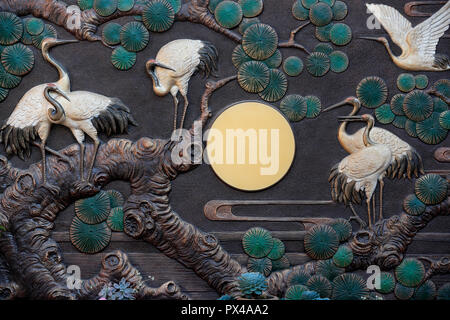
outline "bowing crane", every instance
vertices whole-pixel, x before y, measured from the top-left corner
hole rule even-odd
[[[375,211],[375,197],[373,196],[378,183],[380,183],[380,218],[382,214],[383,179],[392,160],[392,154],[390,148],[386,145],[377,143],[371,139],[370,131],[374,128],[374,119],[371,115],[366,114],[359,116],[354,116],[340,117],[340,121],[365,121],[367,124],[364,130],[363,138],[364,148],[347,156],[331,169],[329,180],[332,187],[332,197],[334,201],[345,203],[347,205],[353,203],[360,203],[365,193],[368,214],[369,228],[372,224],[370,204],[371,200],[373,201],[373,211]],[[374,217],[376,212],[373,212]]]
[[[441,71],[450,70],[450,62],[449,57],[441,54],[436,54],[436,47],[440,39],[449,27],[450,21],[450,0],[444,6],[429,18],[413,28],[410,22],[394,8],[386,5],[376,4],[366,4],[367,7],[374,15],[391,37],[392,41],[400,47],[402,51],[401,56],[395,56],[391,51],[388,40],[384,37],[361,37],[361,38],[378,41],[384,45],[394,63],[400,68],[413,71]]]
[[[173,130],[177,129],[177,116],[178,102],[177,95],[178,91],[184,99],[184,108],[180,128],[183,128],[186,113],[189,102],[187,97],[189,81],[196,71],[202,71],[205,76],[209,76],[213,71],[217,69],[218,52],[215,46],[211,43],[206,41],[185,39],[179,39],[170,42],[165,45],[159,50],[155,59],[148,60],[146,64],[146,71],[153,81],[153,89],[154,93],[160,96],[166,96],[169,92],[173,96],[174,104],[174,113]]]
[[[390,148],[392,155],[392,160],[386,174],[390,178],[408,178],[417,177],[424,173],[423,165],[421,157],[415,149],[397,136],[389,131],[375,126],[370,132],[370,137],[375,143],[384,144]],[[342,147],[350,154],[357,152],[365,147],[363,142],[364,128],[362,128],[353,134],[347,133],[347,121],[343,121],[338,130],[338,139]],[[359,111],[361,107],[360,101],[355,97],[349,97],[344,100],[323,110],[325,112],[338,108],[345,105],[351,105],[354,107],[348,116],[355,116]]]

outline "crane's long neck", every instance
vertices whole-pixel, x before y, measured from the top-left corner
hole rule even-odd
[[[338,139],[341,145],[347,152],[351,153],[353,151],[346,147],[351,144],[350,140],[352,140],[352,135],[348,134],[347,129],[347,127],[348,121],[343,121],[339,127],[338,134]],[[353,109],[350,113],[349,116],[353,116],[357,114],[359,111],[360,107],[361,106],[355,103],[356,104],[353,104]]]
[[[392,51],[388,42],[386,41],[387,42],[383,42],[383,44],[385,47],[388,53],[392,60],[398,60],[398,57],[394,55]]]
[[[44,59],[57,69],[59,76],[59,80],[54,83],[62,90],[68,92],[70,91],[70,80],[69,75],[67,71],[62,64],[55,59],[49,54],[48,49],[43,53],[43,55]]]
[[[376,144],[370,137],[370,133],[373,127],[374,127],[374,123],[372,119],[370,119],[367,121],[367,125],[364,131],[363,138],[364,145],[367,147],[372,146]]]

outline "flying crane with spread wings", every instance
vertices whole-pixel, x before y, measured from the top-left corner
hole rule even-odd
[[[444,6],[429,18],[413,28],[411,23],[394,8],[386,5],[374,4],[366,4],[367,7],[374,15],[391,37],[392,41],[400,47],[402,51],[401,55],[395,56],[391,50],[388,40],[384,37],[360,37],[365,39],[374,40],[383,43],[394,63],[400,68],[413,71],[443,71],[450,70],[450,61],[448,56],[436,53],[436,48],[439,40],[449,28],[450,20],[450,0]]]

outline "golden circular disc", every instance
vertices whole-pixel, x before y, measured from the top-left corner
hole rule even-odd
[[[295,139],[289,123],[286,119],[278,110],[271,106],[260,102],[248,101],[235,104],[227,108],[216,118],[207,134],[207,145],[206,150],[207,160],[213,170],[222,181],[235,188],[247,191],[255,191],[267,188],[275,184],[282,179],[289,169],[293,161],[295,152]]]

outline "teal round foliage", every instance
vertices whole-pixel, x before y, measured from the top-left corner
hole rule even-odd
[[[326,42],[330,41],[330,31],[331,29],[334,25],[334,23],[330,23],[324,26],[318,27],[315,28],[315,36],[319,41]]]
[[[331,7],[335,4],[335,0],[319,0],[320,2],[325,3],[329,5]]]
[[[404,286],[399,283],[397,283],[394,290],[394,294],[397,299],[402,300],[409,300],[413,295],[415,290],[412,288]]]
[[[109,196],[105,191],[101,191],[95,195],[95,196],[78,200],[75,203],[75,212],[78,218],[85,223],[90,224],[96,224],[105,221],[109,215],[110,211],[110,201]]]
[[[352,227],[350,223],[347,219],[342,218],[338,218],[327,224],[329,225],[334,229],[338,236],[340,242],[346,241],[347,240],[351,237],[352,233]]]
[[[36,48],[41,49],[42,41],[47,38],[57,38],[57,32],[55,28],[51,25],[47,24],[45,24],[44,29],[44,31],[38,35],[34,36],[32,36],[32,40],[33,44]]]
[[[243,63],[239,68],[238,73],[238,82],[243,89],[248,92],[253,93],[258,93],[264,90],[268,85],[270,81],[270,69],[263,63],[259,61],[251,61]]]
[[[262,12],[263,8],[263,1],[261,0],[239,0],[239,2],[238,2],[242,9],[243,15],[245,17],[253,17],[257,16]]]
[[[15,44],[7,47],[2,51],[1,56],[1,62],[6,71],[17,76],[21,76],[25,75],[30,72],[34,65],[34,55],[31,49],[24,45],[20,43]]]
[[[0,102],[4,101],[8,95],[9,91],[10,90],[0,87]]]
[[[333,257],[333,262],[339,267],[345,268],[351,264],[353,260],[353,253],[351,249],[347,246],[340,246],[336,252]]]
[[[308,291],[308,288],[306,286],[302,285],[294,285],[287,288],[289,289],[286,290],[285,297],[286,300],[301,300],[302,294],[307,291]]]
[[[445,97],[450,98],[450,80],[448,79],[441,79],[437,81],[436,81],[433,86],[434,89],[444,95]],[[0,42],[1,44],[1,40]]]
[[[289,286],[298,285],[306,285],[308,281],[311,277],[311,275],[303,269],[295,269],[297,270],[292,270],[289,274],[287,280],[287,282]]]
[[[409,136],[416,138],[417,138],[416,122],[413,121],[409,119],[407,119],[405,125],[405,130]]]
[[[339,241],[337,234],[334,229],[327,225],[316,225],[308,230],[304,238],[304,242],[305,252],[312,258],[318,260],[322,260],[331,258],[335,253],[338,249]]]
[[[392,112],[396,115],[400,116],[404,116],[405,114],[403,108],[403,104],[405,97],[405,95],[403,94],[395,94],[391,99],[390,103]]]
[[[437,97],[433,98],[433,108],[434,112],[440,113],[448,110],[448,107],[446,103],[441,99]]]
[[[22,21],[18,16],[10,12],[3,11],[5,12],[0,12],[0,45],[10,45],[15,43],[19,41],[22,36],[24,28]]]
[[[415,86],[416,88],[421,90],[425,89],[428,85],[428,83],[429,81],[427,76],[423,74],[420,74],[415,76]]]
[[[309,14],[309,16],[311,23],[317,26],[324,26],[328,24],[332,21],[333,17],[333,13],[331,7],[327,4],[323,2],[319,2],[314,4],[310,7]]]
[[[102,38],[104,42],[111,46],[116,45],[120,43],[120,32],[122,27],[121,25],[117,23],[112,22],[105,25],[102,31]]]
[[[244,63],[252,60],[245,52],[242,47],[242,45],[237,45],[233,51],[232,54],[232,62],[235,67],[238,68]]]
[[[315,118],[320,114],[321,110],[321,102],[319,98],[315,96],[309,95],[305,97],[305,98],[307,106],[307,110],[306,117],[309,118]]]
[[[320,275],[326,278],[331,281],[337,276],[342,274],[345,272],[345,268],[341,268],[335,265],[332,259],[327,259],[329,260],[321,260],[316,263],[315,270],[317,275]]]
[[[283,113],[290,121],[295,122],[302,120],[306,116],[307,112],[307,106],[306,99],[300,95],[296,94],[286,96],[281,102],[280,105],[280,109]]]
[[[270,68],[277,68],[281,65],[282,61],[282,55],[281,51],[277,49],[273,55],[266,59],[261,61],[262,62],[268,66]]]
[[[414,300],[434,300],[436,296],[436,287],[433,281],[429,280],[427,280],[421,285],[417,288],[416,289],[412,298]]]
[[[395,272],[396,277],[398,281],[401,284],[408,287],[414,287],[418,285],[423,279],[425,275],[425,268],[423,264],[418,259],[412,258],[407,258],[402,261],[402,263],[396,267]]]
[[[303,69],[303,62],[299,57],[295,56],[290,56],[284,60],[283,67],[284,72],[289,76],[295,77],[296,76],[300,75]]]
[[[301,0],[302,5],[306,8],[309,9],[311,9],[309,8],[320,0]]]
[[[319,43],[315,46],[314,51],[315,52],[321,52],[327,55],[330,55],[334,50],[332,46],[330,44],[326,43]]]
[[[309,9],[305,8],[302,4],[301,0],[295,0],[292,7],[292,13],[295,19],[302,21],[308,20],[309,18]]]
[[[170,29],[174,22],[175,14],[173,7],[167,1],[163,0],[152,0],[145,8],[142,13],[142,19],[144,24],[147,29],[153,32],[162,32],[166,31]]]
[[[246,254],[254,258],[262,258],[267,256],[270,252],[273,246],[273,239],[269,232],[265,229],[257,227],[255,227],[248,230],[244,235],[242,240],[243,248]]]
[[[122,194],[119,191],[115,190],[107,190],[106,193],[108,194],[110,201],[110,207],[113,208],[118,207],[122,207],[124,204],[124,198]]]
[[[319,77],[324,75],[329,71],[330,67],[330,58],[326,54],[319,52],[313,52],[307,57],[306,62],[306,67],[309,73],[315,77]]]
[[[308,281],[306,285],[309,289],[319,293],[320,297],[323,298],[327,298],[331,297],[332,291],[332,285],[330,281],[326,278],[320,275],[313,275]]]
[[[274,54],[277,49],[278,45],[278,36],[275,30],[270,26],[266,24],[258,23],[248,27],[245,32],[242,39],[242,45],[245,52],[252,58],[256,60],[264,60],[268,58]]]
[[[180,10],[182,6],[182,0],[166,0],[172,7],[174,11],[175,14],[177,14]]]
[[[286,255],[283,255],[280,259],[276,260],[272,260],[272,271],[284,270],[290,267],[290,263]]]
[[[343,52],[341,51],[334,51],[329,55],[330,61],[330,70],[336,73],[340,73],[343,72],[348,68],[349,62],[348,56]]]
[[[249,257],[247,264],[247,270],[250,272],[257,272],[263,274],[264,276],[268,276],[271,272],[272,268],[272,263],[270,259],[268,258],[262,258],[258,259]]]
[[[143,50],[147,45],[149,41],[149,32],[142,23],[135,21],[126,23],[121,29],[120,34],[121,45],[127,50],[133,52],[137,52]]]
[[[283,256],[285,252],[285,246],[283,242],[279,239],[277,238],[273,238],[273,246],[267,257],[272,260],[277,260],[283,257]]]
[[[354,274],[343,274],[338,276],[334,279],[332,284],[333,288],[333,292],[332,296],[333,300],[361,300],[366,297],[369,293],[367,287],[366,282],[363,278],[358,275]]]
[[[0,63],[0,87],[4,89],[11,89],[17,87],[21,81],[21,77],[19,76],[14,75],[6,71],[2,65]]]
[[[111,62],[116,69],[121,70],[128,70],[132,67],[133,67],[136,61],[137,56],[135,52],[131,52],[126,50],[126,49],[121,46],[120,46],[113,50],[111,57]]]
[[[339,46],[343,46],[348,44],[351,41],[352,37],[352,32],[351,28],[347,25],[343,23],[335,23],[330,30],[330,39],[332,43]]]
[[[380,293],[385,294],[391,293],[394,290],[395,286],[395,280],[394,276],[390,273],[386,272],[382,272],[380,275],[380,288],[376,288],[374,289]]]
[[[450,110],[448,110],[441,113],[440,114],[439,119],[439,123],[441,127],[445,129],[450,130]]]
[[[135,2],[135,0],[118,0],[118,7],[119,11],[126,12],[130,11],[134,6]],[[181,0],[179,0],[178,1],[181,5]]]
[[[448,130],[444,128],[440,125],[440,114],[436,112],[433,112],[430,117],[422,121],[417,123],[416,128],[419,139],[423,142],[429,144],[438,144],[446,139],[448,132]]]
[[[368,108],[373,109],[378,107],[382,105],[386,101],[388,93],[388,89],[383,79],[379,77],[374,76],[370,76],[361,80],[356,89],[357,98],[361,101],[362,105]]]
[[[112,15],[117,9],[117,0],[94,0],[94,8],[97,13],[101,16],[106,17]]]
[[[439,288],[437,296],[437,300],[450,300],[450,283],[446,283],[446,284]]]
[[[402,129],[404,129],[406,125],[406,121],[409,119],[405,116],[396,116],[392,123],[395,127]]]
[[[286,93],[288,85],[287,79],[283,72],[276,69],[270,69],[269,82],[265,89],[257,94],[265,101],[270,102],[274,102],[280,100]]]
[[[303,292],[300,298],[300,300],[322,300],[320,297],[319,293],[318,293],[314,291],[310,291],[308,290]]]
[[[403,110],[406,116],[410,119],[417,122],[421,121],[429,117],[433,112],[433,100],[430,95],[422,91],[414,90],[406,95],[403,104]]]
[[[81,10],[85,10],[92,9],[94,4],[94,0],[78,0],[77,3]]]
[[[333,19],[339,21],[337,20],[342,20],[347,16],[348,10],[346,3],[342,1],[338,0],[337,0],[332,7],[333,15]]]
[[[85,223],[76,216],[73,220],[71,224],[69,233],[72,244],[81,252],[91,254],[96,253],[101,251],[108,246],[111,238],[111,231],[105,222],[97,224],[89,224]]]
[[[245,273],[241,275],[237,278],[238,283],[241,293],[248,297],[257,296],[261,295],[267,288],[266,278],[261,273],[255,272],[251,272],[249,273]]]
[[[123,208],[121,207],[115,207],[110,210],[110,213],[107,219],[107,223],[110,229],[114,231],[121,232],[123,231],[124,227],[123,221],[124,219],[124,215]]]
[[[33,45],[33,41],[32,37],[33,37],[32,35],[28,33],[28,31],[24,28],[21,40],[22,43],[26,45]],[[26,22],[29,18],[25,19],[23,19],[23,22],[25,26]]]
[[[239,32],[243,35],[247,29],[249,27],[254,24],[256,24],[260,23],[260,22],[259,18],[255,17],[253,18],[243,18],[240,24],[239,25]]]
[[[241,6],[237,2],[226,0],[219,3],[216,8],[214,13],[216,20],[222,27],[231,29],[239,25],[242,19],[243,15]]]
[[[397,86],[399,90],[405,92],[409,92],[415,88],[415,78],[412,74],[408,73],[401,73],[397,78]]]
[[[210,0],[209,3],[208,8],[211,13],[214,14],[215,10],[217,6],[220,2],[225,1],[223,0]]]
[[[427,174],[416,180],[415,187],[415,193],[418,199],[424,203],[428,205],[434,205],[444,201],[447,196],[447,192],[448,184],[446,180],[437,174]]]
[[[424,203],[419,200],[415,194],[411,194],[406,197],[403,202],[403,207],[404,211],[410,215],[417,216],[421,214],[425,211],[426,207]]]
[[[375,109],[375,114],[377,121],[383,124],[387,124],[392,122],[394,120],[395,116],[396,115],[392,112],[390,104],[384,104],[379,107]]]
[[[33,35],[37,35],[43,32],[44,30],[45,25],[43,21],[41,19],[37,18],[28,18],[25,24],[26,31],[30,34]]]

